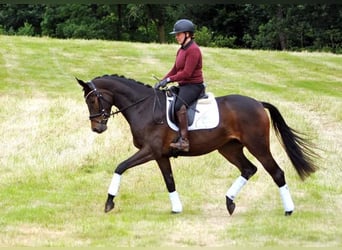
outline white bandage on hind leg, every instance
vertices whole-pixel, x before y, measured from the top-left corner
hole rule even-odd
[[[228,190],[226,194],[226,196],[232,200],[236,197],[242,188],[247,182],[247,181],[248,180],[241,176],[239,176]]]
[[[169,197],[171,202],[172,208],[172,212],[177,213],[183,212],[182,211],[182,205],[177,191],[175,191],[170,193],[169,192]]]
[[[121,175],[120,175],[116,173],[114,173],[114,174],[111,181],[108,191],[108,194],[115,196],[117,195],[119,188],[121,179]]]
[[[279,188],[280,194],[283,204],[284,208],[286,212],[290,212],[294,210],[294,204],[292,199],[291,196],[288,186],[285,184],[284,186]]]

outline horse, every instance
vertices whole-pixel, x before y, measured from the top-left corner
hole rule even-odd
[[[117,165],[113,175],[108,189],[104,212],[109,212],[115,207],[114,198],[117,197],[123,173],[127,170],[138,165],[154,160],[156,161],[162,174],[169,196],[172,213],[181,213],[183,208],[175,183],[169,158],[178,156],[191,157],[206,154],[216,150],[229,162],[237,167],[241,174],[228,189],[225,196],[228,213],[232,215],[235,209],[235,199],[242,188],[256,172],[257,168],[245,155],[243,149],[246,148],[259,161],[278,187],[286,216],[291,215],[294,210],[294,204],[285,177],[284,171],[280,168],[270,152],[270,127],[271,122],[279,140],[297,173],[302,181],[318,169],[314,162],[315,156],[314,145],[300,133],[288,126],[280,112],[274,105],[246,96],[233,94],[224,96],[215,97],[218,107],[219,122],[217,126],[211,129],[193,130],[189,132],[190,150],[186,152],[176,151],[168,146],[178,138],[178,132],[171,129],[167,123],[165,90],[156,89],[147,84],[118,75],[106,75],[97,77],[87,82],[76,78],[79,85],[83,88],[85,101],[89,111],[89,116],[92,132],[103,133],[107,128],[107,121],[112,116],[121,113],[129,124],[133,139],[134,146],[139,150],[131,156]],[[111,111],[113,106],[117,108],[116,112]]]

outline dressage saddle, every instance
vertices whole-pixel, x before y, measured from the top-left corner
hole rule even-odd
[[[171,122],[177,124],[176,118],[175,105],[176,98],[178,97],[179,89],[179,87],[175,86],[171,86],[167,91],[167,95],[168,97],[172,97],[169,108],[168,113]],[[194,121],[195,113],[198,112],[196,109],[197,104],[199,100],[204,99],[208,99],[208,95],[205,92],[205,88],[200,95],[198,99],[189,106],[187,106],[188,126],[190,126],[192,125]]]

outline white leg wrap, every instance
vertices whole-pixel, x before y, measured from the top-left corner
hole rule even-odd
[[[110,194],[114,196],[116,196],[118,192],[120,184],[121,179],[121,175],[120,175],[116,173],[114,173],[114,174],[111,181],[108,191],[108,194]]]
[[[182,205],[177,191],[175,191],[170,193],[169,192],[169,197],[171,202],[172,208],[172,212],[177,213],[183,212],[182,211]]]
[[[283,204],[284,208],[286,212],[290,212],[294,210],[294,204],[290,194],[288,186],[285,184],[284,186],[279,188],[280,194]]]
[[[235,198],[238,194],[242,188],[247,182],[247,181],[248,180],[241,176],[239,176],[228,190],[226,194],[226,196],[232,200],[236,199]]]

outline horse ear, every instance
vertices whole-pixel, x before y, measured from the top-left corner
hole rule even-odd
[[[76,77],[75,77],[77,81],[79,84],[80,85],[85,89],[87,86],[87,84],[83,81],[79,79]]]

